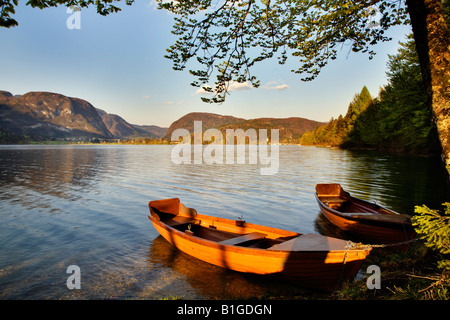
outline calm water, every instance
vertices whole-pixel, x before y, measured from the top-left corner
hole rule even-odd
[[[271,282],[261,278],[240,274],[209,265],[178,252],[156,233],[148,218],[148,200],[179,197],[186,206],[196,208],[198,212],[234,219],[241,215],[248,221],[304,233],[308,232],[329,234],[334,231],[322,218],[313,194],[315,183],[337,182],[357,196],[380,203],[400,212],[412,214],[415,206],[423,203],[433,208],[450,199],[450,194],[438,158],[396,156],[369,152],[359,152],[322,148],[294,146],[281,146],[279,156],[280,161],[278,174],[268,176],[260,175],[260,165],[241,164],[227,165],[174,165],[171,160],[172,146],[0,146],[0,299],[157,299],[174,296],[190,299],[226,299],[232,297],[263,296],[267,291],[289,296],[293,291],[288,285]],[[81,271],[81,290],[68,290],[66,268],[71,265],[78,265]]]

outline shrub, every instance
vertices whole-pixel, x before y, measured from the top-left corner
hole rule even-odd
[[[426,246],[439,253],[440,257],[437,266],[445,271],[450,271],[450,203],[448,202],[443,204],[445,211],[443,215],[437,210],[431,209],[424,205],[415,207],[415,211],[416,215],[412,218],[412,222],[418,235],[424,240]]]

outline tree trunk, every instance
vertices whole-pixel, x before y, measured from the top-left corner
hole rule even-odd
[[[449,28],[446,22],[441,0],[406,0],[410,17],[423,79],[426,86],[429,100],[431,106],[439,140],[442,150],[442,159],[447,170],[450,174],[450,35]]]

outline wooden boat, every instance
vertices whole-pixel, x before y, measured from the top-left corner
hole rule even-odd
[[[383,207],[375,203],[370,202],[353,197],[338,184],[332,183],[328,184],[317,184],[315,195],[322,213],[330,222],[342,230],[347,231],[365,240],[380,244],[390,244],[399,243],[413,239],[415,235],[411,222],[410,216],[405,214],[401,214]]]
[[[153,201],[149,202],[150,213],[149,218],[158,232],[169,242],[182,251],[196,258],[212,264],[232,270],[247,273],[272,276],[308,287],[327,290],[336,288],[342,280],[349,280],[354,278],[364,260],[372,249],[368,247],[355,247],[349,246],[347,241],[315,234],[304,234],[253,224],[240,220],[232,220],[199,214],[194,209],[185,207],[178,198]]]

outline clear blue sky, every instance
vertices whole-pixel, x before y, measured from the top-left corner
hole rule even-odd
[[[403,41],[411,29],[407,26],[392,28],[388,34],[394,41],[377,45],[375,58],[369,61],[367,55],[355,53],[348,54],[348,48],[344,48],[339,59],[331,62],[313,82],[303,82],[289,70],[296,68],[296,60],[291,56],[286,65],[280,66],[275,59],[259,66],[253,72],[261,81],[261,88],[233,91],[223,105],[212,105],[201,102],[197,89],[189,84],[194,80],[187,71],[174,71],[170,60],[164,58],[165,50],[175,41],[171,32],[174,17],[164,11],[156,10],[149,0],[135,2],[131,7],[125,6],[121,12],[104,17],[97,14],[95,8],[83,9],[81,13],[81,29],[67,29],[66,22],[70,15],[65,7],[51,8],[42,10],[30,8],[21,0],[15,16],[20,26],[10,29],[0,28],[0,89],[16,94],[22,94],[32,91],[49,91],[87,100],[96,107],[121,116],[132,124],[167,126],[188,112],[209,112],[246,118],[271,117],[305,117],[313,120],[324,121],[345,113],[352,98],[365,84],[373,96],[378,95],[379,88],[386,83],[386,69],[387,55],[396,53],[399,41]]]

